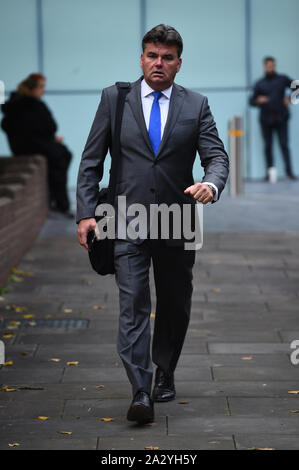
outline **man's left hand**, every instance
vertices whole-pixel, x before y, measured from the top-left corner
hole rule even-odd
[[[197,183],[185,189],[184,193],[186,194],[190,194],[194,199],[203,204],[206,204],[212,201],[214,196],[213,192],[207,184],[203,183]]]

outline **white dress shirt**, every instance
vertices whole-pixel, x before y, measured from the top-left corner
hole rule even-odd
[[[144,117],[147,130],[149,129],[149,124],[152,105],[154,98],[153,94],[154,90],[150,87],[144,79],[141,82],[141,97],[143,112]],[[158,102],[160,107],[161,119],[161,141],[162,139],[164,130],[167,119],[170,99],[172,91],[173,85],[170,86],[170,87],[162,91],[162,95]],[[215,202],[218,198],[218,189],[214,183],[206,182],[202,184],[209,184],[214,187],[216,191],[215,195],[213,199]]]

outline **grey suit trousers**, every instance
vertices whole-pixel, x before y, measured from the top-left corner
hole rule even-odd
[[[168,246],[164,240],[155,240],[147,239],[138,245],[128,240],[115,240],[115,265],[116,273],[115,277],[119,290],[120,311],[117,344],[118,353],[123,363],[132,386],[133,396],[139,389],[151,393],[152,380],[153,374],[152,361],[166,372],[174,372],[182,349],[190,317],[192,290],[192,270],[195,259],[195,251],[187,251],[182,247]],[[152,360],[150,355],[151,341],[151,327],[150,323],[151,301],[149,282],[149,273],[152,262],[156,293],[156,307],[152,346]]]

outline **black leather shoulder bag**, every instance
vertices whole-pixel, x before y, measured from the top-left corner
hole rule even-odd
[[[108,188],[103,188],[99,193],[98,205],[105,203],[111,204],[113,206],[114,202],[116,187],[118,164],[120,157],[120,135],[123,112],[126,95],[130,90],[131,86],[129,82],[115,82],[118,89],[118,95],[116,109],[116,119],[115,124],[114,147],[111,163],[110,175]],[[114,261],[114,240],[107,237],[99,240],[97,239],[94,231],[90,231],[87,237],[87,241],[89,249],[89,258],[93,269],[100,275],[115,274]],[[106,216],[102,216],[94,216],[97,222]],[[103,230],[105,231],[105,224],[108,224],[109,218],[105,218]]]

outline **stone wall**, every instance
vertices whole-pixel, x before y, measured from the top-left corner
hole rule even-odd
[[[48,214],[48,195],[47,172],[47,162],[44,156],[34,155],[35,156],[0,157],[0,285],[4,286],[10,273],[12,268],[16,266],[26,252],[32,245],[36,237]]]

